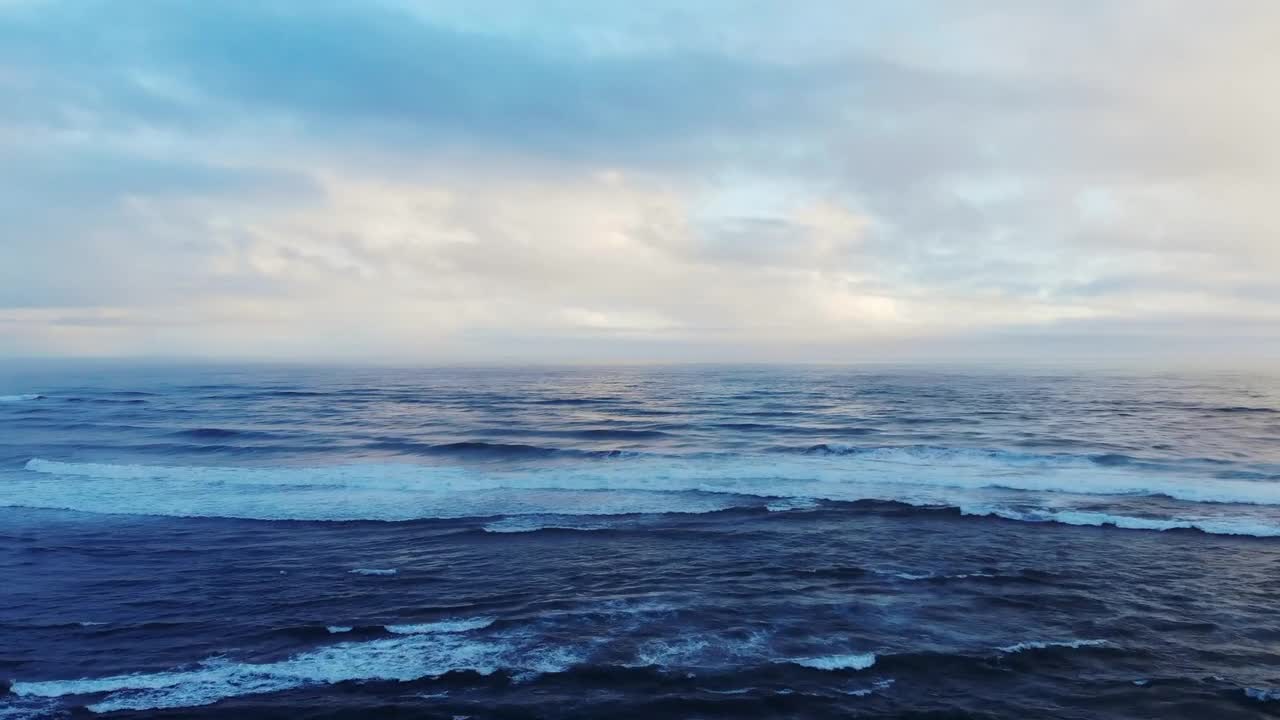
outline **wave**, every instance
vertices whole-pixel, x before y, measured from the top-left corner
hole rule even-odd
[[[1245,688],[1244,693],[1249,698],[1261,702],[1280,702],[1280,689],[1252,688]]]
[[[888,502],[911,508],[948,508],[960,515],[1000,517],[1008,520],[1155,530],[1195,530],[1215,534],[1280,537],[1280,524],[1272,508],[1280,504],[1280,483],[1196,475],[1153,473],[1144,468],[1098,465],[1086,456],[1033,456],[986,451],[883,447],[848,455],[665,458],[650,456],[621,457],[615,462],[580,462],[537,467],[428,466],[407,464],[334,465],[322,467],[220,467],[71,463],[34,458],[0,485],[0,505],[110,513],[224,517],[270,520],[409,520],[437,518],[536,516],[604,516],[664,513],[704,513],[740,507],[792,510],[812,507],[814,503]],[[501,519],[487,530],[540,530]]]
[[[180,430],[169,433],[167,437],[181,438],[197,440],[218,440],[235,438],[246,439],[272,439],[280,437],[271,433],[208,427]]]
[[[880,428],[853,426],[804,426],[751,422],[724,422],[711,424],[708,426],[716,429],[743,432],[764,432],[775,435],[820,435],[832,437],[855,437],[875,434],[881,432]]]
[[[872,569],[870,572],[877,575],[891,577],[901,580],[910,581],[919,581],[942,582],[950,580],[981,579],[998,579],[1021,580],[1025,578],[1021,575],[1000,575],[995,573],[980,571],[948,574],[931,572],[923,573],[915,573],[899,571]]]
[[[855,457],[866,461],[912,463],[959,463],[966,464],[985,463],[1015,466],[1072,467],[1140,465],[1145,464],[1153,466],[1154,462],[1118,453],[1108,453],[1088,455],[1048,454],[991,449],[916,445],[895,446],[873,445],[850,445],[835,443],[820,443],[801,447],[785,446],[777,449],[782,452],[814,456]]]
[[[0,681],[0,698],[4,698],[4,704],[0,706],[0,720],[28,720],[62,718],[67,717],[60,709],[56,701],[39,698],[33,698],[14,700],[6,697],[8,687],[6,681]]]
[[[798,510],[811,510],[820,507],[820,502],[814,498],[804,497],[795,497],[793,498],[786,498],[770,502],[765,506],[767,511],[774,512],[782,512]]]
[[[546,648],[519,638],[475,638],[448,631],[329,645],[273,662],[252,663],[213,658],[186,669],[73,680],[15,681],[10,692],[21,698],[55,698],[81,696],[103,696],[86,706],[91,712],[141,711],[204,706],[229,698],[280,692],[298,688],[352,681],[409,681],[466,671],[489,675],[504,669],[514,675],[561,672],[580,660],[579,656],[567,648]]]
[[[393,451],[404,454],[432,456],[453,456],[496,459],[514,459],[542,457],[564,452],[573,453],[562,449],[521,444],[501,443],[493,443],[478,441],[465,441],[437,444],[427,444],[401,440],[380,440],[363,445],[366,449]]]
[[[38,394],[29,394],[5,395],[0,395],[0,402],[6,403],[11,402],[21,402],[45,399],[46,396]]]
[[[396,634],[460,633],[489,627],[495,622],[495,618],[489,617],[480,617],[465,619],[453,619],[417,624],[408,624],[386,625],[385,629],[389,632]]]
[[[546,455],[555,453],[557,449],[520,444],[492,443],[477,441],[466,441],[438,444],[427,444],[402,441],[389,440],[369,443],[364,447],[382,450],[394,450],[408,453],[446,455],[452,454],[465,455],[483,455],[505,457],[513,457]]]
[[[239,662],[222,656],[172,670],[73,680],[14,681],[11,693],[20,698],[90,698],[89,711],[145,710],[203,706],[226,699],[343,682],[409,681],[438,677],[453,672],[504,673],[517,682],[545,673],[589,674],[593,678],[671,675],[674,671],[683,676],[700,667],[718,670],[707,677],[732,677],[719,671],[732,670],[735,678],[755,669],[777,678],[768,668],[794,667],[833,673],[859,673],[873,667],[918,671],[940,672],[992,661],[989,653],[968,654],[935,652],[887,654],[835,652],[802,655],[778,654],[770,632],[689,634],[639,640],[626,632],[605,637],[580,638],[567,646],[529,627],[495,631],[492,617],[452,618],[414,625],[386,626],[393,636],[350,640],[315,648],[272,662]],[[1010,654],[1063,648],[1074,649],[1107,645],[1103,640],[1031,641],[999,648],[999,653]],[[869,686],[840,691],[853,696],[863,696],[888,687],[894,680],[882,677]],[[332,626],[329,633],[345,634],[351,627]],[[749,693],[733,687],[732,695]]]
[[[1238,406],[1226,406],[1222,407],[1211,408],[1213,412],[1226,413],[1252,413],[1275,414],[1280,413],[1280,410],[1268,407]]]
[[[367,576],[394,576],[398,574],[398,570],[393,568],[388,569],[366,568],[356,568],[349,571],[350,574],[353,574]]]
[[[529,401],[527,404],[538,405],[561,406],[579,406],[584,405],[607,404],[617,402],[613,399],[605,398],[581,397],[583,398],[548,398]]]
[[[1108,641],[1099,639],[1085,640],[1049,641],[1034,640],[1021,642],[999,648],[1000,653],[1013,654],[1030,651],[1054,648],[1064,648],[1077,649],[1085,647],[1104,647],[1109,645]]]
[[[596,428],[571,431],[564,434],[572,437],[590,440],[636,440],[665,438],[672,437],[670,433],[659,430],[645,429],[622,429]]]
[[[144,398],[136,397],[127,397],[123,399],[107,397],[74,397],[69,397],[61,398],[62,401],[68,403],[81,403],[99,405],[137,405],[150,403],[150,401]]]
[[[491,533],[523,533],[553,530],[590,531],[610,530],[617,527],[616,523],[605,520],[593,520],[580,517],[546,518],[539,516],[515,516],[488,523],[481,527],[483,531]]]
[[[1180,518],[1157,518],[1119,515],[1103,512],[1059,510],[1027,510],[985,506],[973,507],[960,507],[962,515],[989,516],[1024,522],[1048,522],[1068,525],[1101,527],[1108,526],[1122,529],[1163,531],[1176,530],[1193,530],[1216,535],[1234,535],[1258,537],[1280,537],[1280,524],[1272,520],[1233,517],[1188,519]]]
[[[876,655],[872,653],[833,655],[813,657],[791,658],[781,661],[801,666],[825,671],[845,670],[862,670],[872,667],[876,661]]]

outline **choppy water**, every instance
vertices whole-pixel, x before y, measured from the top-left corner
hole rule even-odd
[[[1280,381],[1254,375],[984,372],[830,368],[683,368],[379,370],[268,368],[132,368],[86,365],[0,371],[0,676],[15,680],[0,702],[0,718],[92,714],[126,717],[837,717],[950,713],[957,717],[1276,717],[1280,706]]]

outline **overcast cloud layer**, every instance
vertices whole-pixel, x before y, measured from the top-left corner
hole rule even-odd
[[[135,355],[407,361],[814,360],[1136,357],[1280,358],[1280,42],[1280,3],[1264,0],[825,2],[299,2],[125,2],[0,0],[0,355]]]

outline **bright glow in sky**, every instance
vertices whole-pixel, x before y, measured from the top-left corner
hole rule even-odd
[[[0,0],[0,355],[147,356],[418,361],[834,360],[1113,357],[1280,358],[1280,42],[1280,4],[1271,0],[937,0],[933,2],[814,0],[352,2]]]

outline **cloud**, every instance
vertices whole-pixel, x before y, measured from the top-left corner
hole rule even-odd
[[[1280,103],[1269,90],[1278,53],[1267,34],[1280,12],[1267,2],[981,3],[655,3],[636,10],[571,0],[543,3],[145,2],[31,2],[0,3],[0,280],[0,354],[136,354],[388,359],[852,359],[906,356],[1060,355],[1068,337],[1104,352],[1150,347],[1166,355],[1187,354],[1231,326],[1241,354],[1274,354],[1280,334],[1280,226],[1271,199],[1280,174]]]

